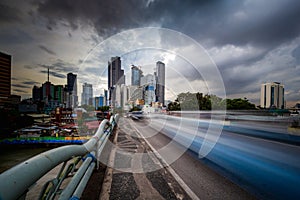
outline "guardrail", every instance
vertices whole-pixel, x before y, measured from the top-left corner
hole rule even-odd
[[[40,194],[39,199],[54,199],[60,193],[59,199],[79,199],[91,175],[94,168],[99,165],[99,161],[97,159],[101,154],[107,141],[109,136],[112,132],[116,123],[118,122],[118,115],[115,115],[110,118],[110,122],[106,119],[102,121],[95,135],[88,141],[84,144],[80,145],[70,145],[64,146],[47,151],[27,160],[12,168],[0,174],[0,200],[21,199],[25,199],[28,191],[39,179],[56,166],[62,163],[63,164],[56,178],[48,181],[42,189]],[[80,167],[67,186],[67,187],[62,190],[60,188],[62,183],[69,174],[75,171],[76,166],[83,158],[84,160]],[[65,169],[67,162],[73,159],[73,162]]]

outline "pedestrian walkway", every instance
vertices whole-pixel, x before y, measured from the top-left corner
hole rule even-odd
[[[167,169],[159,160],[152,151],[145,140],[141,138],[139,134],[129,123],[131,119],[121,118],[118,124],[114,141],[114,146],[111,152],[109,163],[112,167],[108,167],[106,173],[100,197],[101,200],[106,199],[112,200],[123,199],[127,200],[134,199],[191,199],[173,177]]]

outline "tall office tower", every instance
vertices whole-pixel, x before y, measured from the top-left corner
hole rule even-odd
[[[63,102],[63,94],[64,96],[63,92],[64,93],[63,89],[63,85],[54,85],[54,100],[56,100],[60,103],[58,104],[62,104]]]
[[[285,105],[284,104],[284,85],[278,82],[274,82],[270,83],[265,83],[261,85],[261,93],[260,106],[263,108],[268,108],[275,107],[279,109],[284,109]]]
[[[35,85],[34,86],[32,90],[32,97],[33,101],[41,101],[42,100],[41,93],[41,88]]]
[[[147,75],[141,78],[141,84],[143,87],[144,92],[144,96],[145,104],[151,105],[151,103],[156,101],[155,88],[156,90],[156,79],[155,75],[147,74]]]
[[[165,64],[163,62],[159,61],[156,64],[156,70],[155,74],[156,78],[156,95],[157,101],[164,105],[165,95]]]
[[[110,62],[108,62],[108,82],[109,98],[110,104],[114,106],[115,102],[115,95],[116,97],[115,91],[116,85],[126,84],[125,83],[125,79],[124,70],[121,69],[121,61],[120,57],[112,57]]]
[[[92,84],[84,83],[83,85],[82,92],[81,105],[91,105],[90,103],[90,99],[94,98],[93,97],[93,89]]]
[[[139,67],[132,65],[131,70],[132,74],[131,72],[131,85],[141,86],[140,85],[142,75],[143,77],[143,73],[142,71]]]
[[[77,75],[72,73],[68,73],[67,76],[67,82],[68,92],[72,93],[73,95],[77,96]]]
[[[119,108],[117,107],[121,107],[121,100],[122,96],[121,95],[121,85],[117,84],[114,90],[114,94],[113,97],[114,95],[113,99],[114,98],[112,102],[114,104],[112,104],[113,106]]]
[[[11,55],[7,55],[7,54],[0,52],[0,104],[4,104],[3,103],[8,101],[8,99],[11,94]]]
[[[47,103],[49,102],[47,101],[54,99],[54,85],[50,83],[52,82],[47,81],[46,82],[42,84],[42,100],[43,100]]]
[[[128,99],[128,101],[131,102],[130,104],[132,104],[132,101],[133,103],[136,99],[135,100],[133,94],[135,90],[138,90],[136,89],[140,86],[134,86],[130,85],[129,87],[128,85],[127,91],[128,95],[127,93]]]
[[[98,107],[102,107],[105,106],[105,98],[102,94],[99,96],[94,98],[94,106],[97,110]]]
[[[126,85],[122,84],[121,87],[121,106],[123,109],[127,106],[128,102],[128,87]]]
[[[104,106],[108,106],[107,102],[108,100],[108,90],[104,90]]]
[[[67,76],[67,90],[69,94],[68,107],[74,108],[75,107],[78,105],[78,101],[77,88],[77,75],[72,73],[68,73]]]

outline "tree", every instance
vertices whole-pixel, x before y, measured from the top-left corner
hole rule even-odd
[[[181,110],[180,103],[178,101],[178,97],[174,102],[170,102],[168,105],[168,110],[171,111],[177,111]]]
[[[97,110],[97,111],[101,111],[104,112],[109,111],[110,107],[108,106],[100,106],[102,107],[98,107]]]
[[[209,94],[203,95],[203,93],[192,93],[189,92],[185,93],[180,93],[175,101],[168,104],[168,109],[169,111],[180,110],[213,110],[211,109],[218,110],[223,110],[227,108],[229,110],[237,109],[241,110],[250,109],[255,109],[255,104],[250,103],[248,99],[247,98],[241,99],[242,98],[232,99],[223,99],[217,96],[212,94],[210,96]]]
[[[135,106],[128,111],[130,112],[137,111],[141,111],[141,108],[136,106]]]
[[[81,107],[85,109],[87,112],[92,111],[96,110],[95,109],[95,107],[91,105],[82,105]]]
[[[180,93],[177,98],[180,105],[181,110],[199,110],[199,104],[198,102],[196,93],[192,93],[189,92],[185,93]]]
[[[236,99],[226,99],[226,103],[228,111],[229,110],[240,110],[255,109],[255,104],[250,103],[248,99],[247,98],[241,99],[242,98],[238,98]]]

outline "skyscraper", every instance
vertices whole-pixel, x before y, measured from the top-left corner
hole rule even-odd
[[[68,92],[72,93],[72,94],[77,96],[77,75],[72,73],[68,73],[67,76],[67,82]]]
[[[93,97],[93,89],[92,84],[84,83],[83,85],[82,92],[81,105],[91,105],[90,103],[90,99],[94,98]]]
[[[156,78],[156,95],[157,101],[164,105],[165,95],[165,64],[163,62],[159,61],[156,64],[156,70],[155,74]]]
[[[143,73],[141,69],[136,66],[132,65],[131,70],[131,85],[133,85],[140,86],[141,78],[143,75]]]
[[[68,103],[67,107],[75,108],[78,104],[77,87],[77,75],[72,73],[68,73],[67,76],[67,92],[69,93],[68,98]]]
[[[41,101],[42,100],[41,89],[41,88],[35,85],[34,86],[32,90],[32,99],[35,101]]]
[[[149,74],[147,74],[147,75],[141,78],[141,85],[143,86],[144,92],[144,96],[145,104],[151,105],[151,103],[156,101],[155,88],[156,90],[156,79],[155,75]]]
[[[108,82],[109,96],[109,100],[111,105],[114,105],[115,97],[115,91],[116,85],[126,84],[125,83],[124,69],[123,71],[121,68],[121,61],[120,57],[112,57],[110,62],[108,62]]]
[[[275,107],[281,109],[285,108],[284,103],[284,85],[278,82],[273,82],[271,83],[265,83],[261,85],[261,93],[260,106],[263,108],[268,108]]]
[[[104,90],[104,106],[105,106],[109,105],[107,104],[108,96],[108,91],[106,90]]]
[[[8,55],[4,53],[0,52],[0,104],[2,101],[6,101],[7,99],[11,94],[11,55]]]
[[[49,100],[53,100],[55,95],[54,94],[54,86],[51,82],[47,81],[46,82],[42,84],[42,100],[46,101],[47,103]]]

